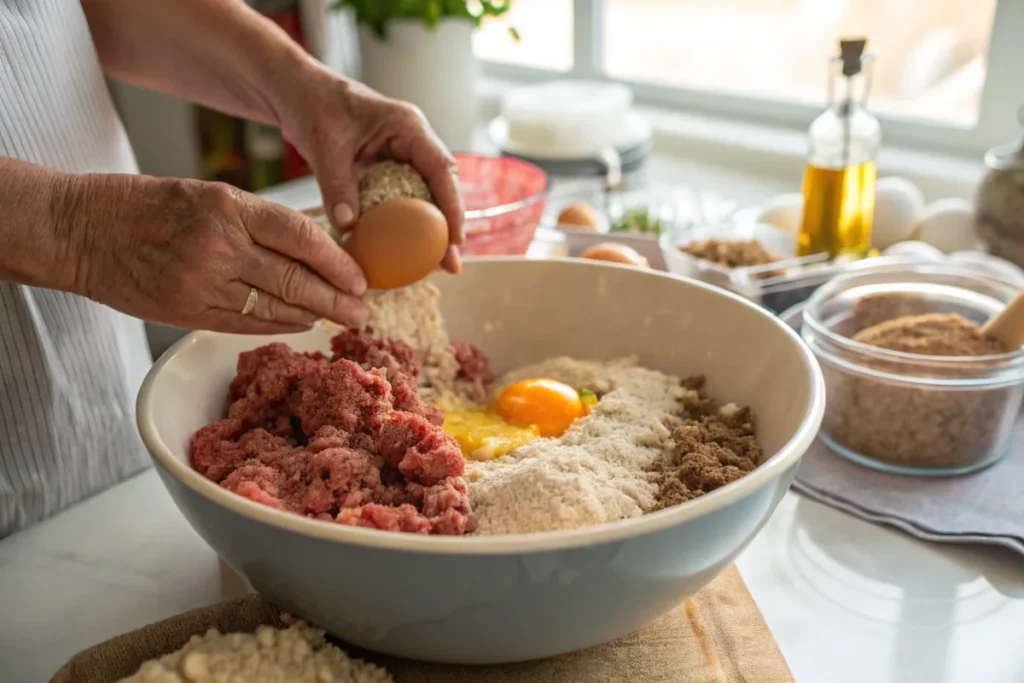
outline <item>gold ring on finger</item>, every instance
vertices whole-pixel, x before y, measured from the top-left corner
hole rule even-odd
[[[258,290],[254,287],[251,287],[248,296],[242,309],[241,314],[244,316],[250,315],[256,308],[259,298]]]

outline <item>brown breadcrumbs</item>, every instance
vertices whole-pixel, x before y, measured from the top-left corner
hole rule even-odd
[[[854,330],[863,330],[883,322],[906,316],[919,315],[933,312],[931,305],[926,298],[917,294],[899,293],[893,294],[886,293],[861,297],[854,303],[853,318]]]
[[[1000,341],[984,335],[976,323],[956,314],[929,313],[921,315],[908,315],[885,321],[859,331],[853,336],[854,340],[874,346],[896,351],[926,355],[953,356],[981,356],[1005,353],[1007,349]]]
[[[359,181],[360,214],[384,202],[399,198],[416,198],[435,203],[429,188],[423,177],[409,165],[389,160],[385,160],[374,164],[366,169]]]
[[[781,259],[770,252],[757,240],[726,240],[708,239],[701,241],[694,242],[680,248],[680,250],[696,258],[716,263],[730,268],[758,266],[776,262]],[[778,273],[763,273],[759,277],[769,277]]]
[[[926,469],[959,469],[987,460],[1000,445],[1006,409],[1018,387],[971,390],[957,390],[918,384],[895,383],[842,369],[826,361],[821,363],[829,401],[822,429],[832,440],[854,452],[893,465]],[[877,319],[882,311],[920,311],[921,301],[907,296],[901,299],[877,299],[854,311],[852,339],[881,348],[926,356],[972,357],[1004,353],[1008,350],[998,341],[982,335],[977,323],[955,314],[929,313],[899,316],[858,330],[856,322]],[[1002,361],[985,361],[948,367],[922,360],[920,364],[888,359],[858,360],[853,361],[869,371],[874,370],[908,377],[962,379],[977,376],[979,371],[996,370]]]
[[[755,469],[763,460],[763,451],[756,441],[753,416],[749,407],[739,407],[732,404],[721,407],[704,392],[704,376],[687,378],[682,384],[689,390],[681,400],[681,416],[673,428],[670,446],[653,467],[651,474],[659,489],[655,510],[667,508],[701,496],[740,478]]]

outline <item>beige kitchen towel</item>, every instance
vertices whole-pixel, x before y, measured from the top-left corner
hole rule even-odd
[[[790,683],[794,680],[772,636],[737,569],[733,565],[689,601],[638,632],[602,646],[549,659],[513,665],[475,667],[427,664],[374,655],[340,644],[350,654],[368,659],[386,667],[398,683],[778,683]],[[250,596],[195,610],[118,637],[76,655],[51,679],[51,683],[114,683],[134,673],[142,662],[181,648],[191,636],[214,628],[222,632],[251,632],[263,624],[282,626],[280,611],[257,596]]]

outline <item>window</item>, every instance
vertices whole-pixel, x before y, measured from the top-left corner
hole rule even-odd
[[[559,70],[573,76],[617,79],[632,85],[638,101],[680,107],[712,114],[793,126],[806,126],[825,101],[829,57],[836,52],[839,37],[867,36],[874,59],[869,106],[882,118],[886,139],[899,143],[973,153],[1019,136],[1015,112],[1024,101],[1024,79],[1018,70],[1024,59],[1024,0],[574,0],[515,0],[509,17],[486,27],[477,36],[476,50],[492,72],[506,77],[544,78]],[[507,26],[513,25],[523,38],[519,44],[507,37]]]
[[[474,52],[483,60],[515,64],[558,72],[567,72],[573,68],[573,0],[514,0],[509,12],[499,20],[490,21],[483,25],[474,37]],[[510,27],[518,34],[519,40],[514,39]]]

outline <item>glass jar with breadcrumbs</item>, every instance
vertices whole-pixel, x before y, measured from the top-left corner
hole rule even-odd
[[[932,264],[883,268],[837,278],[819,288],[804,306],[801,334],[818,359],[826,382],[827,402],[821,437],[835,452],[858,463],[881,470],[912,475],[960,475],[997,463],[1007,452],[1024,394],[1024,353],[982,333],[981,326],[1013,299],[1020,289],[994,275],[963,266]]]

